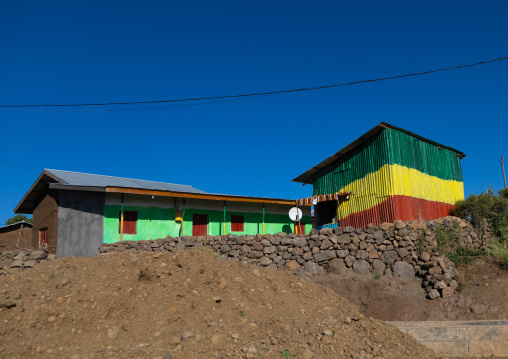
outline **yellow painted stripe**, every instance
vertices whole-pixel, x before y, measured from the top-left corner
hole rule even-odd
[[[390,196],[401,195],[432,201],[453,204],[458,200],[464,200],[464,191],[463,182],[452,180],[445,180],[426,174],[415,169],[409,168],[395,164],[391,165],[386,164],[374,173],[367,174],[364,178],[357,180],[342,188],[337,192],[350,191],[351,195],[350,201],[345,201],[341,205],[342,218],[354,213],[367,210],[381,203]]]

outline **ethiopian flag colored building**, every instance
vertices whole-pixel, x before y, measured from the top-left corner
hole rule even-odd
[[[466,156],[462,152],[435,142],[405,130],[383,122],[333,155],[299,176],[294,181],[313,185],[313,196],[317,196],[342,192],[350,192],[349,196],[342,196],[337,200],[314,202],[315,226],[319,227],[337,224],[343,226],[365,227],[370,223],[377,224],[399,220],[413,220],[434,219],[447,216],[457,200],[464,199],[464,190],[460,160]]]

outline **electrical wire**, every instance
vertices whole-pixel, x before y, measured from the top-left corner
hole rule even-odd
[[[230,95],[179,99],[143,101],[121,102],[95,103],[67,104],[46,104],[38,105],[34,104],[22,105],[0,105],[0,108],[12,108],[35,107],[70,107],[93,106],[131,105],[136,104],[155,104],[160,103],[183,102],[194,101],[211,100],[231,98],[264,96],[269,95],[288,93],[307,91],[325,89],[380,81],[403,78],[417,76],[439,72],[476,66],[508,59],[508,56],[484,61],[471,64],[462,65],[426,71],[408,74],[357,81],[345,83],[319,86],[303,88],[284,90],[271,91],[258,93]]]
[[[497,168],[494,171],[487,179],[482,185],[475,193],[475,194],[479,194],[478,193],[484,186],[492,177],[497,171],[501,166],[501,164],[499,164]]]
[[[141,108],[130,108],[108,109],[84,110],[78,110],[74,109],[70,110],[60,109],[51,110],[39,109],[22,109],[4,108],[4,110],[20,111],[35,112],[80,112],[84,111],[89,112],[103,112],[126,111],[148,110],[157,109],[166,109],[184,107],[195,106],[199,106],[220,103],[239,101],[254,99],[265,97],[271,95],[263,95],[261,96],[251,97],[247,97],[227,100],[196,103],[180,105],[168,106],[145,107]],[[279,94],[273,94],[276,95],[281,95]]]
[[[24,168],[11,162],[4,159],[0,157],[0,161],[1,160],[9,164],[25,171],[33,174],[38,175],[38,174],[34,172]]]

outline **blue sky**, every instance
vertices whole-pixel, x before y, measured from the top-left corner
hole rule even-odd
[[[508,56],[507,1],[437,1],[419,2],[397,1],[218,1],[99,2],[21,1],[4,3],[0,15],[0,104],[63,104],[159,100],[259,92],[333,84],[430,70]],[[466,195],[476,192],[498,166],[501,155],[507,156],[508,104],[507,100],[508,60],[476,67],[396,80],[207,105],[131,111],[106,111],[98,107],[20,110],[0,109],[1,128],[0,157],[38,174],[45,168],[49,168],[187,184],[208,192],[287,198],[310,196],[312,188],[290,181],[383,121],[463,151],[467,156],[462,162]],[[0,223],[13,215],[13,209],[38,177],[0,160]],[[489,181],[497,190],[503,185],[500,168]]]

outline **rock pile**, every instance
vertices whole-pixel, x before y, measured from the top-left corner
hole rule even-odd
[[[51,260],[56,258],[55,254],[51,254],[46,250],[37,250],[29,249],[21,250],[18,249],[14,250],[4,251],[0,252],[0,275],[7,273],[18,272],[23,270],[26,268],[30,268],[34,267],[34,265],[42,260]]]

